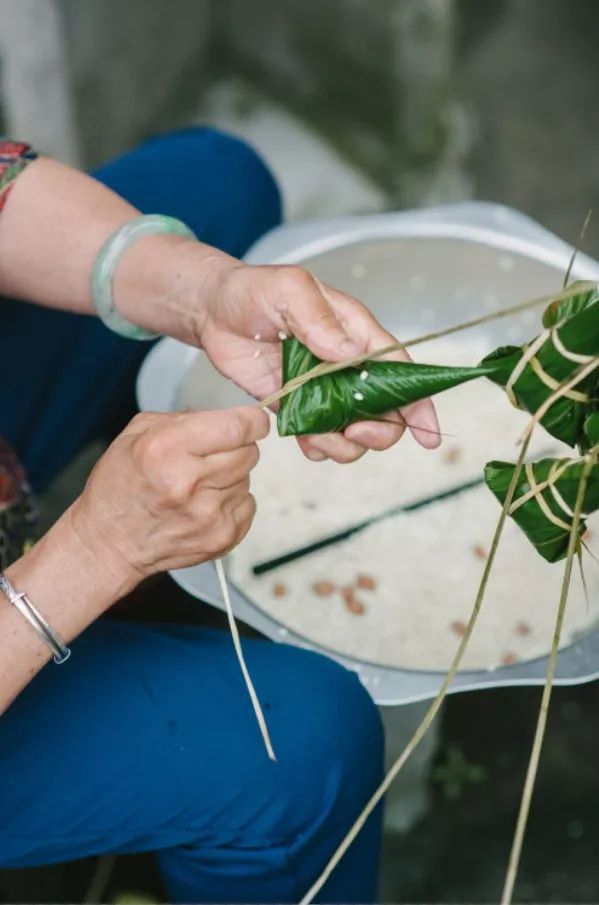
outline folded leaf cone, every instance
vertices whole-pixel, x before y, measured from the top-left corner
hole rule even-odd
[[[455,367],[380,360],[367,361],[357,367],[351,367],[315,377],[281,399],[277,422],[280,436],[311,434],[341,431],[353,422],[380,418],[386,413],[436,394],[482,376],[495,377],[498,382],[505,381],[518,360],[519,350],[514,353],[486,361],[475,367]],[[283,383],[306,373],[319,364],[320,360],[295,338],[283,342]]]
[[[513,502],[508,513],[524,532],[543,558],[552,563],[563,559],[567,552],[574,510],[584,463],[578,459],[544,459],[522,470],[517,482]],[[501,504],[505,501],[515,468],[514,464],[498,461],[492,461],[486,465],[484,477],[487,485]],[[583,504],[583,513],[588,515],[599,509],[599,469],[594,468],[590,474]],[[582,518],[579,527],[579,538],[585,533],[586,524]]]

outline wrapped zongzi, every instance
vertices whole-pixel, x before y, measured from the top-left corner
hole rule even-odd
[[[563,385],[585,370],[587,374],[582,380],[554,401],[540,422],[551,435],[573,447],[580,441],[585,420],[594,405],[598,394],[599,378],[599,292],[593,289],[549,305],[543,316],[544,332],[519,350],[518,365],[510,372],[506,382],[503,371],[499,370],[490,375],[490,379],[506,387],[513,403],[533,414]],[[483,360],[483,364],[505,356],[512,356],[516,350],[512,347],[497,350]]]
[[[380,360],[365,361],[358,367],[351,367],[314,377],[281,399],[278,415],[278,431],[281,436],[322,433],[339,431],[356,421],[380,418],[386,413],[482,376],[495,377],[497,381],[506,380],[518,361],[519,351],[515,350],[513,354],[486,361],[475,367],[455,367]],[[308,372],[321,362],[295,338],[283,342],[283,379],[284,383]]]
[[[544,459],[536,463],[526,465],[522,470],[517,482],[513,500],[508,513],[524,532],[540,554],[551,563],[564,558],[567,552],[575,504],[584,463],[582,459]],[[516,465],[510,463],[494,461],[485,466],[485,482],[500,502],[504,504]],[[582,512],[587,516],[599,508],[599,468],[594,468],[589,477]],[[586,529],[584,518],[580,521],[579,535],[583,535]]]

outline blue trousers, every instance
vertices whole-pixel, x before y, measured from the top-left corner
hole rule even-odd
[[[103,853],[155,852],[172,902],[293,902],[307,890],[379,781],[382,773],[382,732],[377,710],[355,676],[326,658],[296,648],[255,640],[245,642],[247,657],[267,718],[279,761],[268,761],[227,634],[188,626],[153,626],[100,620],[73,643],[73,657],[63,667],[46,666],[0,719],[0,868],[42,865]],[[133,379],[147,347],[116,337],[95,320],[3,300],[0,304],[3,343],[0,359],[0,430],[22,456],[39,491],[89,439],[114,433],[133,410]],[[268,170],[253,151],[239,141],[207,129],[191,129],[152,139],[94,174],[145,212],[161,212],[181,218],[204,240],[238,256],[280,217],[280,196]],[[375,900],[380,837],[379,811],[370,820],[323,890],[321,902],[371,902]],[[28,367],[15,375],[15,364],[26,354]]]

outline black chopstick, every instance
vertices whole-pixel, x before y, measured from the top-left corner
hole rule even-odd
[[[454,496],[483,484],[485,479],[481,477],[467,481],[413,502],[396,506],[365,520],[355,523],[351,526],[333,534],[321,538],[306,545],[284,553],[272,559],[258,563],[252,567],[252,573],[257,576],[262,575],[277,568],[349,538],[355,534],[376,523],[396,514],[409,513]]]
[[[355,523],[351,526],[333,534],[321,538],[306,545],[287,552],[271,559],[257,564],[252,567],[252,573],[257,576],[262,575],[284,565],[347,539],[368,527],[393,515],[412,512],[452,497],[484,484],[484,476],[451,487],[413,502],[392,507],[368,519]],[[545,449],[536,454],[535,458],[540,459],[557,454],[555,449]]]

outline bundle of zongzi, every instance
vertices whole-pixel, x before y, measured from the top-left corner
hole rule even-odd
[[[534,341],[522,347],[504,347],[492,352],[476,367],[454,367],[376,360],[314,376],[281,399],[278,417],[278,429],[281,436],[339,431],[355,421],[371,419],[479,377],[483,376],[504,387],[513,403],[533,413],[562,385],[584,368],[589,372],[582,380],[554,402],[540,421],[553,436],[573,446],[578,441],[592,400],[597,394],[598,378],[596,365],[599,351],[599,291],[585,291],[547,309],[544,321],[546,328]],[[283,343],[283,384],[309,373],[321,362],[295,338]]]
[[[505,372],[497,371],[490,375],[490,379],[504,386],[513,403],[534,414],[563,386],[578,376],[583,378],[553,401],[540,422],[551,435],[571,446],[580,442],[586,417],[594,408],[599,388],[599,291],[593,289],[549,305],[543,316],[544,331],[529,344],[522,347],[517,364],[505,381]],[[511,347],[497,350],[483,360],[483,364],[513,354],[515,350]]]

